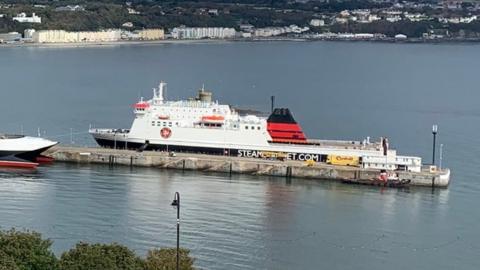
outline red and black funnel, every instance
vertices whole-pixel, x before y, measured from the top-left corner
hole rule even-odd
[[[267,121],[267,129],[269,133],[272,138],[273,142],[292,143],[306,143],[307,139],[300,126],[298,125],[293,116],[288,108],[276,108],[269,117]]]

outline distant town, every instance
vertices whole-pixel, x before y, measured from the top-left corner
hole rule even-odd
[[[0,0],[0,43],[9,44],[87,43],[130,41],[179,40],[261,40],[284,39],[333,40],[411,41],[418,42],[463,41],[480,41],[480,1],[468,0],[420,0],[416,1],[374,0],[281,0],[274,1],[258,0],[237,1],[233,0],[191,1],[118,1],[114,0],[96,1],[56,1]]]

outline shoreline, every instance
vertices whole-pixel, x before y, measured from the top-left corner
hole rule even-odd
[[[429,39],[417,38],[397,39],[393,38],[371,39],[353,39],[331,38],[326,38],[320,39],[316,38],[294,37],[281,37],[283,38],[237,39],[190,39],[178,40],[170,39],[146,41],[122,41],[93,42],[71,43],[12,43],[0,44],[0,48],[15,48],[19,47],[36,48],[72,48],[120,46],[139,45],[157,45],[180,44],[220,44],[218,43],[255,42],[337,42],[356,43],[361,42],[376,43],[399,44],[480,44],[480,39]]]

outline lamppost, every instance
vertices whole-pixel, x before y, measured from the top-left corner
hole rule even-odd
[[[432,161],[432,165],[435,165],[435,154],[436,140],[436,136],[438,132],[438,127],[437,125],[433,125],[432,127],[433,141],[433,146]]]
[[[171,205],[177,208],[177,244],[176,263],[176,269],[179,270],[179,249],[180,231],[180,196],[179,192],[175,192],[174,199]]]

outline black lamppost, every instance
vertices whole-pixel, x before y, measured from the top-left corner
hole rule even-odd
[[[433,125],[432,127],[433,141],[433,146],[432,161],[432,165],[435,165],[435,154],[436,140],[436,136],[438,132],[438,127],[437,125]]]
[[[177,244],[176,263],[176,269],[179,270],[179,249],[180,231],[180,196],[179,192],[175,192],[174,199],[171,205],[177,208]]]

